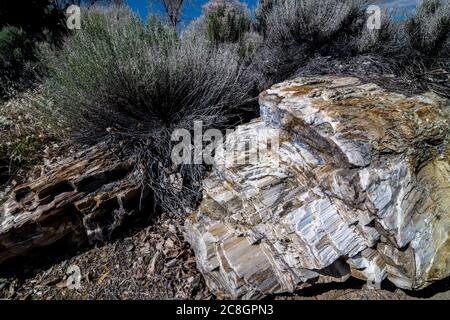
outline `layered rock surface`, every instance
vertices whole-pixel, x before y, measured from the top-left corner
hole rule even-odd
[[[142,192],[139,178],[131,162],[119,160],[117,156],[104,145],[100,144],[87,150],[82,151],[53,165],[49,172],[38,179],[29,183],[17,186],[11,193],[8,200],[0,207],[0,263],[12,258],[28,254],[32,251],[55,243],[66,237],[71,237],[71,241],[77,244],[107,240],[116,229],[121,226],[128,216],[135,214],[139,210],[141,203],[141,198],[148,195]]]
[[[386,278],[400,288],[419,289],[450,275],[450,190],[449,109],[448,102],[432,94],[409,97],[386,91],[373,84],[365,84],[355,78],[320,77],[298,79],[278,84],[260,95],[261,118],[240,127],[227,137],[224,152],[217,152],[213,171],[204,183],[204,198],[199,209],[186,220],[186,236],[196,252],[197,264],[212,291],[218,296],[226,298],[260,298],[269,294],[294,291],[318,283],[346,280],[351,276],[378,284]]]

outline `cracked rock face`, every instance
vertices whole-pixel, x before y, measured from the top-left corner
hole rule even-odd
[[[198,210],[186,220],[186,236],[196,252],[197,264],[212,291],[222,298],[260,298],[270,294],[293,291],[319,283],[345,280],[352,276],[376,284],[387,278],[400,288],[419,289],[450,275],[450,149],[447,143],[449,132],[449,107],[447,101],[432,94],[410,97],[386,91],[373,84],[364,84],[355,78],[320,77],[298,79],[278,84],[260,95],[261,118],[240,127],[227,137],[224,152],[217,152],[213,171],[204,183],[204,198]]]
[[[114,231],[122,225],[128,217],[137,213],[142,195],[141,186],[131,161],[119,161],[112,151],[108,149],[106,145],[98,145],[89,149],[81,151],[74,156],[63,160],[55,165],[49,172],[32,182],[17,186],[11,193],[9,198],[0,208],[0,264],[9,259],[26,255],[33,251],[53,244],[69,236],[72,242],[79,244],[108,240]]]

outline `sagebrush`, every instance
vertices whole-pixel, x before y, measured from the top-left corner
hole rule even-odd
[[[257,94],[274,83],[297,76],[324,74],[354,75],[404,93],[419,93],[428,89],[450,98],[449,19],[450,8],[448,0],[423,0],[413,14],[400,21],[393,12],[383,11],[380,30],[369,30],[366,25],[368,2],[363,0],[262,0],[253,18],[247,7],[234,0],[214,0],[204,6],[203,15],[190,24],[186,30],[176,30],[162,18],[151,15],[146,23],[124,6],[91,7],[83,11],[82,29],[69,35],[60,49],[42,45],[40,59],[46,67],[42,80],[45,99],[39,112],[49,122],[69,131],[76,141],[91,144],[107,142],[122,156],[133,159],[145,185],[154,191],[159,204],[168,209],[194,206],[200,195],[201,180],[206,169],[204,165],[173,166],[169,155],[175,142],[169,138],[175,129],[193,130],[194,121],[202,121],[204,130],[212,127],[224,129],[258,114]]]
[[[420,2],[415,13],[410,15],[403,21],[398,21],[392,12],[382,11],[381,30],[368,30],[366,25],[368,1],[360,0],[287,0],[278,2],[263,2],[257,12],[263,12],[259,19],[263,19],[262,29],[264,34],[264,41],[255,63],[255,70],[262,81],[260,88],[264,88],[271,84],[296,75],[323,74],[349,74],[372,80],[379,78],[384,82],[387,75],[397,77],[393,89],[401,89],[411,93],[432,90],[450,98],[450,85],[448,84],[449,60],[450,5],[448,0],[425,0]]]
[[[146,24],[124,7],[92,8],[84,12],[82,29],[67,40],[62,49],[46,55],[46,63],[49,75],[44,84],[47,96],[59,114],[72,129],[76,138],[85,143],[97,143],[101,141],[108,141],[125,155],[134,159],[138,167],[142,169],[143,182],[152,188],[161,205],[167,208],[183,204],[192,206],[199,195],[197,190],[204,166],[189,166],[173,167],[170,158],[172,146],[170,136],[175,128],[192,129],[194,120],[202,121],[205,129],[212,126],[217,128],[224,127],[237,110],[248,98],[248,84],[243,81],[244,70],[235,53],[219,46],[211,47],[206,39],[192,35],[180,38],[175,30],[157,17],[151,17]],[[181,192],[169,184],[174,174],[182,178],[184,188]]]

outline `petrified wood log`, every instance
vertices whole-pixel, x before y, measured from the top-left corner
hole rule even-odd
[[[73,239],[81,243],[87,241],[103,241],[109,238],[114,230],[121,225],[126,217],[135,213],[139,207],[142,190],[135,170],[130,162],[119,160],[116,155],[104,145],[99,145],[79,153],[54,165],[51,171],[35,181],[16,187],[12,192],[10,197],[0,208],[0,263],[10,258],[26,254],[31,250],[52,244],[68,235],[78,235]]]
[[[377,284],[387,278],[400,288],[419,289],[450,275],[450,153],[448,145],[449,125],[448,102],[432,94],[410,97],[385,91],[373,84],[363,84],[356,78],[319,77],[298,79],[278,84],[260,95],[261,118],[240,127],[234,133],[227,136],[225,150],[217,153],[212,174],[204,181],[204,198],[199,209],[186,220],[186,235],[196,254],[197,264],[212,291],[219,296],[237,298],[260,298],[269,294],[294,291],[317,283],[344,281],[351,276]],[[278,146],[268,146],[268,141],[280,140]],[[253,163],[242,159],[257,159]]]

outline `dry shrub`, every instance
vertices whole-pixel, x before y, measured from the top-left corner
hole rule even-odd
[[[369,2],[362,0],[286,0],[277,2],[269,1],[267,6],[264,1],[258,12],[263,12],[263,25],[264,41],[255,61],[255,78],[260,79],[259,88],[263,89],[271,84],[297,75],[326,74],[351,74],[370,80],[392,77],[397,79],[391,83],[391,89],[413,93],[430,90],[450,98],[450,86],[449,82],[450,66],[449,52],[450,8],[448,0],[427,0],[421,1],[415,13],[411,15],[404,21],[395,20],[393,12],[382,11],[381,30],[368,30],[366,26],[366,9]]]
[[[204,38],[193,35],[179,38],[175,30],[163,23],[160,19],[152,17],[146,25],[125,7],[92,8],[83,13],[82,29],[69,38],[62,49],[51,54],[47,57],[48,77],[44,84],[48,98],[73,132],[76,139],[85,143],[108,141],[124,156],[131,157],[142,174],[142,181],[154,191],[159,204],[165,208],[173,210],[182,206],[193,206],[198,198],[200,181],[205,169],[203,165],[174,166],[169,156],[173,145],[170,138],[174,129],[181,128],[192,130],[194,120],[203,121],[203,129],[225,127],[240,105],[248,98],[248,85],[242,80],[244,71],[236,54],[222,47],[211,47]],[[182,191],[174,186],[173,177],[183,182]]]

